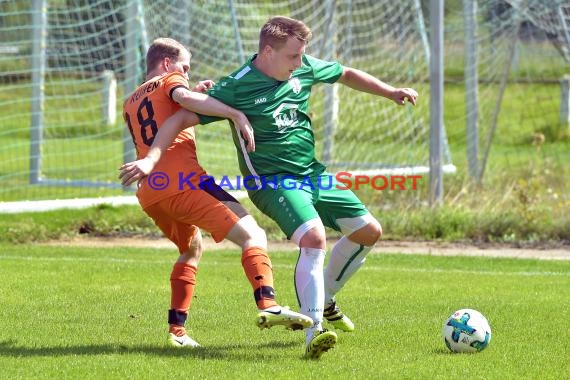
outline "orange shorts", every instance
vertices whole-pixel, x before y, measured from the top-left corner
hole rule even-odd
[[[216,242],[222,241],[234,225],[242,218],[248,214],[244,207],[233,197],[213,182],[201,189],[189,190],[162,200],[143,209],[153,220],[160,229],[172,242],[176,244],[182,254],[187,251],[199,227],[210,233]]]

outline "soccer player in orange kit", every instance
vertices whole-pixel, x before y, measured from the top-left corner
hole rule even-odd
[[[171,271],[171,303],[168,315],[169,330],[168,341],[175,346],[200,346],[186,332],[185,325],[195,286],[197,269],[202,253],[201,228],[209,232],[217,243],[226,238],[242,248],[241,259],[245,274],[251,284],[258,309],[257,324],[261,329],[280,324],[294,330],[310,327],[313,322],[311,318],[278,305],[274,298],[273,278],[271,262],[267,254],[267,242],[265,233],[239,202],[215,183],[212,179],[204,181],[205,171],[198,162],[196,152],[195,130],[191,126],[198,124],[198,118],[193,112],[230,119],[247,142],[247,149],[254,150],[253,132],[244,114],[208,96],[204,92],[213,86],[213,81],[202,81],[192,92],[188,87],[188,76],[191,54],[181,43],[169,38],[159,38],[153,42],[147,53],[147,80],[133,92],[124,103],[123,116],[133,138],[139,160],[148,155],[152,161],[151,146],[158,131],[166,123],[177,123],[189,127],[179,132],[174,141],[166,151],[159,154],[152,173],[140,180],[137,193],[140,205],[167,237],[178,247],[180,254]],[[133,183],[133,166],[126,164],[121,167],[120,178],[123,184]]]

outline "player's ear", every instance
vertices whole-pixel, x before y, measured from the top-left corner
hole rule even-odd
[[[169,57],[165,57],[162,62],[163,67],[167,72],[171,63],[171,61]]]
[[[266,56],[271,54],[272,53],[274,49],[273,48],[270,44],[266,44],[262,49],[261,54]]]

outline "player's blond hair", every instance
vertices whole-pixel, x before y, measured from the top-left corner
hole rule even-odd
[[[308,44],[308,42],[312,36],[310,28],[301,21],[284,16],[273,16],[261,28],[259,40],[259,52],[261,52],[264,47],[268,45],[275,49],[281,48],[286,42],[288,38],[293,37]]]
[[[146,64],[147,74],[156,68],[157,65],[165,58],[169,58],[175,61],[178,60],[182,51],[187,51],[191,55],[188,49],[181,43],[171,38],[158,38],[153,41],[148,50],[146,56]]]

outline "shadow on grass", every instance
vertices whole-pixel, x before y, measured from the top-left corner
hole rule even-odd
[[[440,355],[453,355],[454,353],[449,350],[450,349],[444,348],[438,348],[433,350],[434,353]]]
[[[474,355],[478,353],[479,352],[462,352],[464,353],[452,352],[451,350],[444,348],[440,348],[433,350],[434,351],[432,352],[438,355],[454,356],[458,356],[465,355],[465,356]]]
[[[253,357],[271,358],[274,350],[287,349],[300,345],[294,342],[271,342],[259,345],[245,344],[239,344],[213,345],[205,347],[191,348],[178,348],[165,345],[149,345],[133,346],[106,344],[95,344],[60,346],[44,347],[29,347],[18,345],[16,340],[0,341],[0,357],[48,357],[67,356],[88,355],[86,356],[117,354],[142,354],[173,357],[192,357],[211,360],[226,359],[249,360]]]

